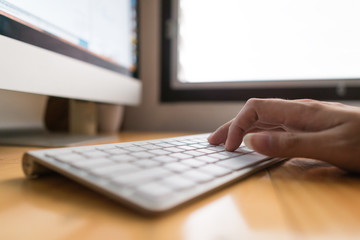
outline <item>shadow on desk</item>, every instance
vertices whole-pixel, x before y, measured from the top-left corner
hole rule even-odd
[[[298,181],[300,180],[317,182],[318,181],[325,183],[326,182],[334,182],[339,183],[343,182],[347,183],[349,179],[357,181],[357,178],[360,182],[360,174],[350,173],[343,170],[339,168],[325,162],[320,161],[311,159],[298,158],[294,158],[284,163],[281,171],[273,171],[273,176],[277,178],[281,178],[289,180],[294,180]]]

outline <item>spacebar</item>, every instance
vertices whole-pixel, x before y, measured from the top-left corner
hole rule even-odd
[[[265,156],[260,154],[255,153],[251,153],[249,154],[243,155],[233,158],[221,161],[216,164],[230,169],[235,170],[241,169],[249,166],[263,161],[268,159],[269,158]]]

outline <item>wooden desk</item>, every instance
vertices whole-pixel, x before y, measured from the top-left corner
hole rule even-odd
[[[296,159],[291,160],[281,165],[259,173],[208,196],[191,203],[167,215],[158,217],[144,217],[119,205],[111,200],[61,176],[55,175],[32,181],[26,180],[21,169],[21,158],[23,153],[34,148],[24,147],[0,147],[0,240],[25,239],[131,239],[174,240],[179,239],[194,240],[261,239],[360,239],[360,177],[348,174],[340,170],[317,161]],[[119,135],[121,141],[140,140],[182,135],[175,133],[123,133]]]

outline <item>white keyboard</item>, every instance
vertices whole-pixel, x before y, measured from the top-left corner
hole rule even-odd
[[[208,134],[188,136],[155,140],[77,147],[31,151],[26,153],[23,158],[23,168],[26,175],[30,178],[35,178],[48,169],[58,172],[114,199],[144,213],[159,213],[169,210],[210,191],[216,189],[283,160],[268,157],[254,152],[242,145],[234,152],[226,152],[223,146],[217,146],[209,145],[207,141]]]

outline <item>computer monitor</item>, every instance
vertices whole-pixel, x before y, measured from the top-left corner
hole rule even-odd
[[[29,112],[30,103],[20,98],[33,100],[34,113],[36,106],[44,107],[43,101],[45,96],[53,96],[104,103],[127,105],[135,105],[140,102],[141,82],[136,79],[138,63],[138,49],[137,40],[138,36],[137,9],[137,0],[106,0],[102,1],[86,0],[77,1],[65,0],[48,1],[44,0],[0,0],[0,63],[1,69],[0,76],[0,99],[9,99],[13,97],[15,101],[8,100],[6,104],[0,104],[0,112],[5,111],[12,112],[25,108]],[[0,127],[7,128],[12,121],[6,118],[7,123],[1,124],[4,114],[0,119]],[[16,106],[16,102],[27,103],[23,108]],[[13,122],[20,122],[21,118],[17,117]],[[18,123],[22,127],[26,127],[26,123]],[[35,122],[39,119],[35,118]]]
[[[254,1],[246,0],[206,1],[176,0],[162,2],[162,101],[229,101],[244,100],[254,97],[311,98],[331,100],[359,100],[360,82],[360,44],[359,24],[360,18],[358,12],[360,2],[347,0],[323,0],[315,1],[309,0],[297,1],[275,0],[271,1],[265,0]]]

